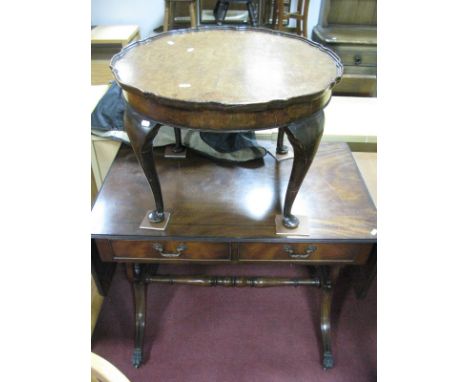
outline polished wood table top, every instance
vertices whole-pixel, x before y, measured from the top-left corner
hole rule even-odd
[[[330,99],[332,86],[341,78],[342,68],[339,58],[331,51],[309,40],[290,34],[264,29],[228,27],[175,30],[130,45],[112,59],[111,65],[115,78],[124,90],[130,104],[138,111],[158,121],[178,126],[209,130],[231,130],[257,129],[283,125],[321,109]],[[261,115],[254,118],[242,118],[242,113],[270,111],[271,117]],[[224,115],[227,111],[233,118],[224,118],[224,124],[217,120],[219,112]],[[195,118],[189,111],[196,111],[199,115]],[[214,118],[212,122],[201,113]],[[175,107],[180,113],[172,112]]]
[[[321,241],[375,243],[376,239],[376,210],[350,151],[344,143],[322,143],[319,147],[314,164],[307,173],[293,210],[297,215],[309,215],[310,235],[299,237],[278,235],[275,231],[275,215],[280,214],[291,168],[292,161],[276,162],[269,154],[261,160],[242,165],[215,163],[190,151],[186,160],[163,159],[161,150],[155,153],[167,210],[171,212],[171,222],[165,231],[139,229],[141,220],[152,200],[152,195],[144,175],[132,151],[127,147],[122,148],[111,168],[93,208],[92,215],[92,233],[95,238],[121,238],[154,239],[158,238],[187,240],[192,239],[239,242],[255,241],[276,242],[306,242]]]

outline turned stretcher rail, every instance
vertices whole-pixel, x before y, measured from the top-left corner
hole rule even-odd
[[[319,278],[297,278],[275,277],[256,277],[234,276],[216,276],[194,275],[187,276],[183,275],[155,275],[145,277],[145,282],[150,283],[168,284],[173,285],[177,284],[199,286],[213,286],[236,287],[264,287],[287,286],[315,286],[320,287],[320,282]]]

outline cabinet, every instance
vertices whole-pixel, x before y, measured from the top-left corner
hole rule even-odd
[[[340,57],[344,65],[344,75],[341,82],[333,90],[334,94],[365,96],[377,96],[377,0],[322,0],[318,24],[313,30],[312,39],[334,50]]]
[[[140,38],[139,29],[137,25],[103,25],[94,27],[91,31],[91,81],[92,85],[103,85],[114,79],[109,68],[109,63],[112,57],[128,44],[137,40]]]

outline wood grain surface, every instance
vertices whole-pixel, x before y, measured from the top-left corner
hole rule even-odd
[[[239,242],[258,241],[267,242],[354,241],[366,243],[375,243],[376,210],[350,151],[346,145],[341,143],[322,143],[297,197],[292,213],[309,216],[310,235],[298,238],[276,235],[275,216],[281,214],[284,197],[293,161],[276,162],[269,154],[260,160],[241,165],[215,163],[189,150],[187,160],[164,159],[162,149],[155,152],[158,171],[165,200],[165,209],[171,212],[172,216],[166,231],[141,230],[139,226],[145,214],[153,205],[152,195],[145,177],[130,147],[122,147],[98,196],[92,211],[92,237],[97,238],[148,239],[222,241]]]
[[[186,242],[158,241],[140,241],[116,240],[110,242],[115,256],[113,260],[121,261],[125,260],[134,259],[149,258],[156,259],[160,261],[182,260],[186,261],[195,260],[200,261],[207,260],[211,261],[222,260],[230,260],[231,258],[229,245],[222,243]],[[181,251],[177,250],[180,245],[186,247]],[[156,249],[160,246],[162,250]]]
[[[375,26],[377,22],[377,0],[325,0],[329,10],[327,20],[329,24],[365,25],[371,25]]]
[[[309,255],[305,255],[310,244],[303,243],[288,245],[297,256],[292,255],[285,250],[286,245],[282,244],[271,244],[241,243],[239,246],[239,260],[252,262],[265,261],[269,261],[273,260],[287,262],[297,262],[297,263],[313,261],[315,263],[322,261],[329,263],[331,262],[350,263],[354,262],[361,254],[367,256],[371,249],[372,244],[363,245],[361,244],[352,245],[346,244],[313,244],[314,251]]]
[[[357,26],[351,27],[347,25],[334,25],[327,27],[320,26],[314,27],[314,34],[318,36],[319,41],[323,41],[328,44],[350,44],[377,45],[377,35],[375,26]]]
[[[229,28],[230,29],[206,28],[208,29],[188,30],[184,33],[178,31],[159,35],[140,44],[133,45],[113,62],[113,71],[120,83],[163,98],[187,102],[202,103],[212,103],[228,105],[259,104],[280,100],[285,100],[326,91],[336,81],[340,71],[335,58],[329,52],[312,45],[306,40],[254,29],[245,30]]]

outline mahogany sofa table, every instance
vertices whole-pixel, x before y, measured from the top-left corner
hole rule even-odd
[[[146,288],[148,283],[183,284],[204,286],[247,287],[294,286],[306,285],[319,287],[321,292],[321,321],[323,368],[333,367],[333,358],[331,350],[330,315],[333,286],[341,268],[348,265],[363,266],[373,260],[376,243],[376,210],[348,147],[342,143],[322,143],[318,149],[314,164],[307,173],[295,204],[295,213],[308,216],[309,236],[277,235],[274,217],[281,210],[283,197],[287,188],[292,161],[278,162],[271,156],[242,165],[235,165],[215,163],[189,150],[186,159],[164,159],[162,149],[155,150],[166,206],[173,216],[166,230],[151,230],[139,228],[141,219],[153,197],[136,157],[129,147],[121,148],[105,180],[92,210],[92,244],[104,264],[125,263],[129,280],[133,283],[135,310],[135,348],[132,361],[135,367],[139,367],[143,359],[142,349],[145,321]],[[314,271],[310,278],[197,276],[165,275],[157,274],[157,264],[168,262],[176,264],[189,263],[211,264],[266,263],[306,265]]]
[[[165,212],[159,178],[153,161],[152,144],[162,123],[176,128],[176,145],[180,146],[180,128],[221,133],[280,128],[280,138],[286,133],[294,149],[294,161],[281,218],[282,227],[293,230],[299,226],[300,219],[290,212],[304,177],[313,160],[323,132],[323,109],[330,100],[332,87],[342,78],[343,67],[338,57],[330,50],[314,42],[298,36],[268,29],[223,26],[169,31],[129,45],[112,59],[111,68],[116,80],[122,88],[127,101],[125,125],[130,141],[147,178],[153,193],[155,208],[143,214],[155,229],[163,229],[167,226],[170,215]]]

